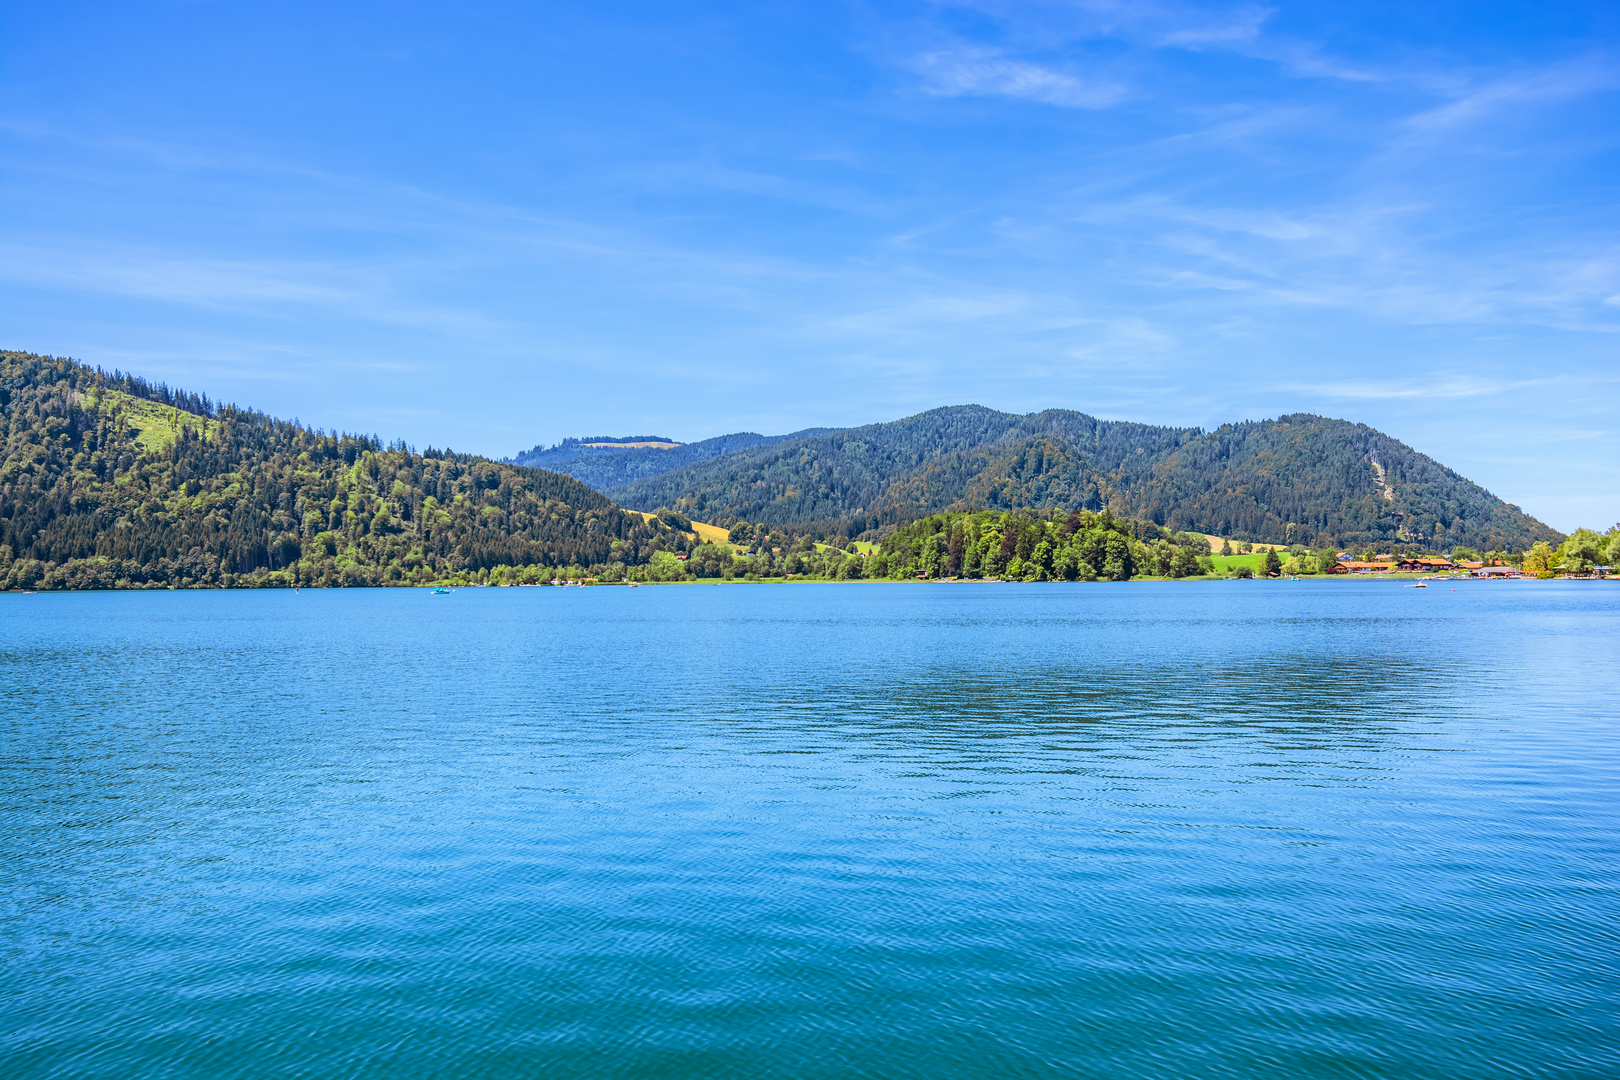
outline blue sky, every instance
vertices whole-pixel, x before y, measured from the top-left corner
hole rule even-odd
[[[871,422],[967,401],[1017,411],[1066,406],[1109,418],[1202,426],[1308,410],[1385,429],[1563,530],[1620,520],[1620,5],[1600,4],[823,3],[361,4],[234,3],[0,4],[0,344],[122,367],[305,422],[496,455],[578,434],[661,434],[680,439]]]

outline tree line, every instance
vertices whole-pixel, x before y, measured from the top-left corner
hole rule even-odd
[[[1207,540],[1199,535],[1175,532],[1145,521],[1115,518],[1109,511],[1047,511],[951,512],[933,515],[902,525],[876,544],[851,540],[843,545],[819,543],[810,532],[741,521],[730,530],[727,545],[707,544],[696,547],[684,562],[671,553],[657,554],[631,575],[638,580],[903,580],[956,578],[1028,581],[1121,581],[1140,576],[1189,577],[1214,572]]]
[[[1620,565],[1620,522],[1603,535],[1587,528],[1579,528],[1555,548],[1544,542],[1538,542],[1516,559],[1508,560],[1526,572],[1544,576],[1556,576],[1560,573],[1585,574],[1600,566],[1612,568]]]
[[[662,521],[630,513],[571,477],[431,448],[419,454],[401,442],[386,445],[374,436],[328,433],[62,358],[0,352],[0,412],[5,455],[0,464],[0,586],[8,589],[382,585],[474,580],[502,568],[550,574],[642,565],[657,551],[689,551],[697,538]]]

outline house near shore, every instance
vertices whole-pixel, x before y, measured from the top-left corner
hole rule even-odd
[[[1371,561],[1342,560],[1327,568],[1327,574],[1376,574],[1392,572],[1436,573],[1446,571],[1460,570],[1480,578],[1516,578],[1524,576],[1519,568],[1497,562],[1489,565],[1482,561],[1453,561],[1445,558],[1424,556],[1396,558],[1390,557]],[[1608,569],[1594,566],[1593,571]]]
[[[1439,572],[1453,569],[1454,565],[1449,559],[1438,557],[1404,557],[1395,565],[1400,572]]]

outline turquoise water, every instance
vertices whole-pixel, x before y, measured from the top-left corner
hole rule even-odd
[[[1051,586],[844,585],[531,589],[0,595],[0,1074],[11,1077],[1451,1077],[1620,1075],[1620,589],[1598,583],[1230,583]]]

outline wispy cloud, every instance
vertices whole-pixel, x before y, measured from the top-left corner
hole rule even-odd
[[[108,296],[242,315],[294,318],[295,311],[315,309],[397,327],[454,335],[488,336],[497,321],[480,310],[425,300],[413,290],[422,265],[386,259],[358,260],[226,259],[100,244],[56,243],[17,242],[0,246],[0,279],[19,287]]]
[[[1098,40],[1120,42],[1141,51],[1174,50],[1197,52],[1229,52],[1275,64],[1293,76],[1363,83],[1432,79],[1424,72],[1352,61],[1332,54],[1324,44],[1266,30],[1276,8],[1252,3],[1208,6],[1143,0],[961,0],[954,5],[980,11],[998,21],[1008,41],[1009,55],[1023,48],[1050,51]]]
[[[1591,55],[1572,61],[1556,64],[1538,71],[1526,72],[1465,87],[1450,101],[1412,116],[1405,122],[1408,128],[1418,132],[1431,133],[1481,123],[1508,109],[1529,105],[1554,103],[1620,87],[1620,68],[1606,55]]]
[[[942,6],[970,9],[995,19],[1024,40],[1045,40],[1103,38],[1126,39],[1164,47],[1201,47],[1253,40],[1273,10],[1257,4],[1194,5],[1156,0],[945,0]]]
[[[1115,105],[1127,96],[1127,89],[1118,82],[1103,78],[1087,78],[1029,61],[1010,58],[993,49],[967,46],[921,54],[912,59],[912,67],[923,76],[925,92],[938,96],[1010,97],[1066,108],[1101,109]]]
[[[1493,80],[1464,62],[1448,60],[1443,50],[1358,50],[1324,36],[1314,39],[1278,26],[1277,6],[1244,2],[1204,4],[1159,0],[938,0],[943,7],[965,8],[979,13],[996,25],[996,55],[1005,63],[1029,63],[1044,70],[1065,70],[1049,57],[1073,55],[1101,41],[1119,45],[1139,57],[1169,51],[1233,54],[1272,65],[1290,78],[1406,88],[1441,100],[1416,123],[1440,125],[1463,122],[1515,100],[1554,100],[1593,79],[1592,88],[1613,84],[1600,70],[1614,65],[1607,55],[1574,61],[1562,72]],[[1152,96],[1154,88],[1131,83],[1128,97]]]
[[[1548,379],[1510,381],[1459,374],[1426,377],[1422,379],[1375,379],[1331,381],[1308,384],[1282,385],[1279,389],[1318,394],[1329,398],[1345,400],[1379,401],[1421,399],[1450,400],[1495,397],[1521,390],[1548,385],[1558,380]]]
[[[644,185],[690,190],[704,188],[727,192],[748,194],[807,205],[821,206],[853,213],[870,214],[883,209],[884,203],[861,189],[723,165],[707,157],[675,161],[640,171],[639,178]]]
[[[1163,47],[1197,48],[1228,47],[1254,41],[1261,36],[1262,27],[1272,13],[1272,9],[1248,4],[1239,5],[1229,10],[1213,12],[1190,12],[1186,10],[1144,4],[1131,6],[1146,17],[1144,24],[1149,30],[1150,40]]]

